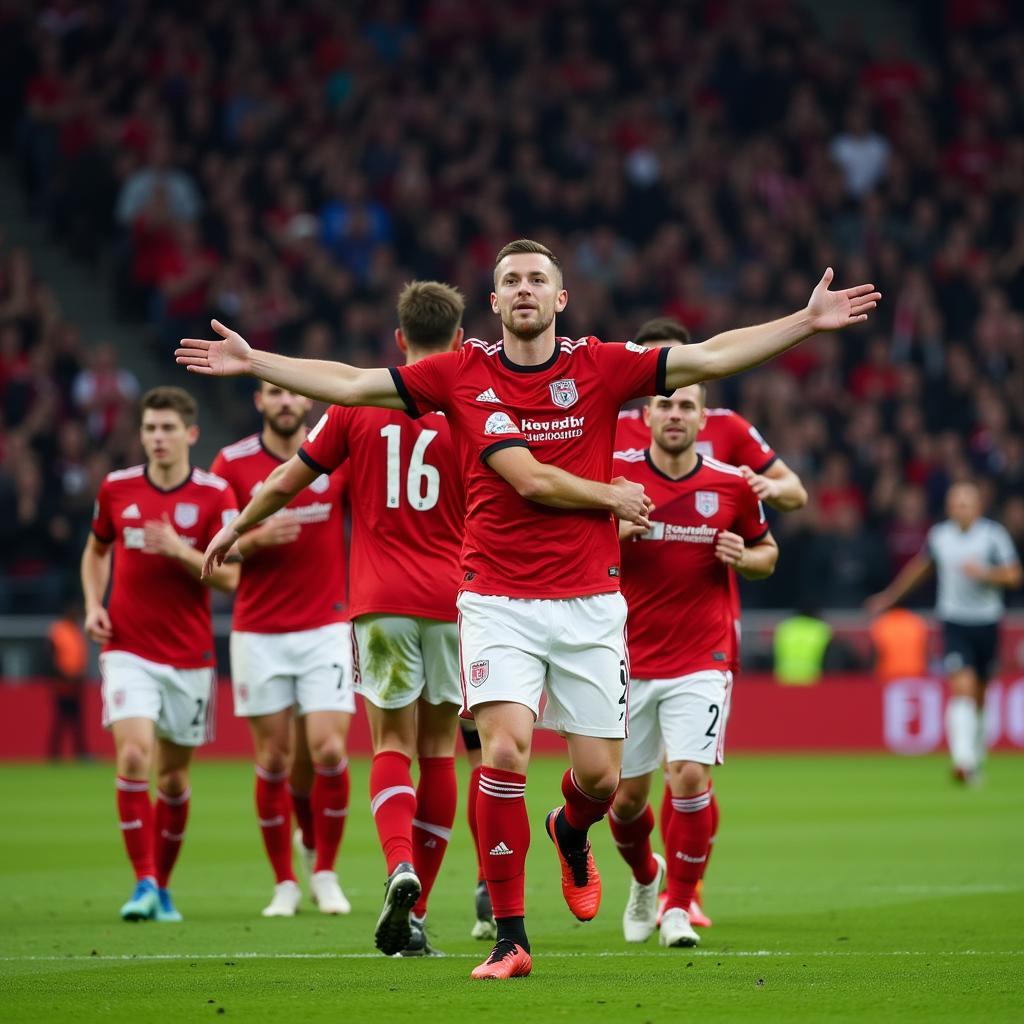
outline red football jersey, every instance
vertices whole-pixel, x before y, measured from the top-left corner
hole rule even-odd
[[[232,628],[238,631],[273,634],[313,629],[345,619],[345,546],[342,498],[343,484],[340,474],[322,474],[275,515],[291,517],[301,525],[299,536],[291,543],[259,549],[243,562],[233,610]],[[227,480],[240,507],[244,507],[282,460],[266,449],[257,433],[220,450],[210,470]]]
[[[757,473],[764,473],[779,457],[757,430],[745,419],[731,409],[708,407],[705,427],[700,431],[696,444],[697,452],[733,466],[747,465]],[[641,409],[622,409],[619,414],[615,446],[617,452],[649,448],[651,440],[650,430],[644,423]]]
[[[631,451],[615,459],[615,473],[642,484],[655,505],[651,529],[642,537],[622,543],[622,583],[629,610],[627,627],[631,675],[637,679],[672,678],[708,669],[731,670],[736,646],[728,567],[715,557],[714,546],[720,531],[734,532],[751,544],[768,534],[763,507],[737,469],[701,455],[694,470],[675,481],[653,466],[647,451]]]
[[[462,544],[465,503],[460,468],[446,418],[438,412],[413,421],[403,412],[371,408],[331,407],[310,433],[298,455],[312,468],[327,474],[349,459],[349,500],[353,510],[349,612],[352,617],[371,613],[415,616],[454,622],[457,616],[455,602],[460,578],[459,557]]]
[[[125,651],[156,663],[184,669],[211,667],[215,661],[208,589],[173,560],[144,549],[144,524],[167,516],[179,535],[193,548],[202,552],[224,523],[237,515],[237,505],[226,481],[195,467],[186,482],[170,490],[162,490],[150,481],[144,465],[109,473],[101,486],[95,503],[92,530],[99,541],[114,544],[112,584],[108,606],[114,638],[103,649]]]
[[[396,386],[412,416],[439,409],[447,414],[458,449],[466,491],[465,539],[462,553],[463,589],[481,594],[534,599],[570,598],[619,590],[620,573],[616,523],[607,511],[554,509],[523,498],[486,464],[487,457],[504,446],[527,446],[537,458],[585,479],[610,481],[614,435],[619,407],[633,398],[664,391],[668,349],[650,350],[631,344],[604,344],[592,337],[577,340],[557,338],[550,358],[537,366],[521,366],[510,361],[501,342],[467,341],[458,351],[431,356],[412,365],[391,369]]]

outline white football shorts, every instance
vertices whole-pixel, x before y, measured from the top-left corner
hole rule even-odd
[[[106,651],[99,656],[102,683],[103,725],[108,728],[115,722],[135,718],[147,718],[155,723],[157,736],[182,746],[197,747],[213,738],[214,713],[216,689],[216,672],[214,668],[183,669],[153,662],[126,651]]]
[[[347,622],[337,622],[313,629],[275,634],[232,631],[230,638],[230,652],[235,715],[241,718],[268,715],[292,707],[299,716],[315,711],[333,711],[354,713],[351,628]]]
[[[464,712],[487,702],[506,701],[526,705],[539,717],[542,695],[547,697],[540,726],[567,734],[624,739],[628,725],[628,659],[625,640],[626,602],[618,592],[566,599],[519,599],[462,592],[458,599]]]
[[[461,689],[459,681],[458,634],[456,623],[426,618],[385,614],[367,614],[354,619],[354,638],[356,691],[379,709],[390,710],[404,707],[421,698],[433,705],[445,703],[461,705]]]
[[[688,761],[708,765],[723,764],[725,732],[731,696],[732,672],[708,670],[670,679],[630,680],[630,732],[623,749],[622,778],[642,777],[660,766],[663,753],[668,761]]]

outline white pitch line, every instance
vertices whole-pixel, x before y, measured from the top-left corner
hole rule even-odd
[[[84,955],[0,955],[0,962],[45,962],[109,961],[117,962],[180,961],[297,960],[336,960],[383,959],[382,954],[366,952],[350,953],[280,953],[236,952],[232,953]],[[844,958],[877,956],[894,957],[963,957],[1024,956],[1024,950],[903,951],[875,951],[835,950],[803,952],[763,950],[730,951],[698,950],[692,949],[677,955],[707,959],[722,958]],[[538,953],[541,959],[606,958],[634,958],[652,955],[650,953],[626,951],[576,952],[555,951]],[[482,954],[455,953],[441,955],[448,959],[479,959]]]

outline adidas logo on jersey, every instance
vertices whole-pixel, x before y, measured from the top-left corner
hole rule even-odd
[[[137,503],[133,503],[122,511],[122,519],[138,519],[142,517]]]
[[[514,851],[507,846],[503,841],[502,841],[490,850],[490,855],[497,856],[512,855]]]
[[[481,402],[500,403],[501,401],[492,388],[488,388],[476,397],[476,401]]]

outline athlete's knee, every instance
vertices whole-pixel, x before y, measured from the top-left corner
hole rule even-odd
[[[289,771],[291,756],[290,749],[281,745],[268,743],[261,746],[257,752],[256,763],[265,773],[272,775],[279,775]]]
[[[125,777],[135,779],[148,778],[150,771],[152,759],[152,750],[148,745],[135,741],[128,741],[122,744],[117,754],[117,769],[119,774]]]
[[[516,737],[509,733],[501,733],[488,738],[484,745],[483,760],[488,766],[501,770],[525,774],[529,759],[529,744],[524,744]]]
[[[681,761],[670,763],[669,768],[672,792],[684,796],[695,796],[704,792],[710,783],[710,772],[708,766],[694,762]]]
[[[311,744],[311,752],[314,763],[321,766],[336,766],[344,760],[346,753],[346,746],[342,737],[333,734],[329,734],[323,737],[319,737],[316,742]]]
[[[574,767],[573,771],[578,785],[586,794],[599,800],[607,800],[615,794],[619,784],[619,768],[613,764],[597,768],[592,768],[586,772]]]
[[[176,768],[161,772],[158,776],[158,788],[160,792],[170,797],[179,797],[189,789],[189,777],[187,768]]]

